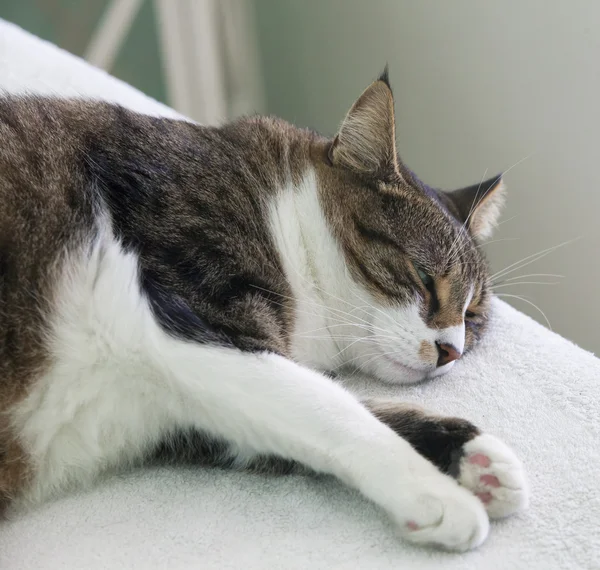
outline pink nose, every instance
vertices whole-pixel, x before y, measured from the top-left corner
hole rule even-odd
[[[438,351],[438,356],[437,367],[440,367],[452,362],[461,358],[462,353],[458,351],[455,347],[449,344],[442,344],[436,342],[436,346]]]

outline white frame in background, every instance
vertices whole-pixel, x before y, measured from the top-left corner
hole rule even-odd
[[[179,112],[205,124],[216,124],[233,117],[262,110],[263,98],[251,7],[248,0],[154,0],[164,76],[170,105]],[[145,0],[111,0],[83,56],[88,62],[107,71],[111,69]]]

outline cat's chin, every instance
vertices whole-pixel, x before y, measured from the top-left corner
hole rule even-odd
[[[454,365],[454,361],[443,366],[433,369],[423,369],[419,370],[411,367],[391,357],[385,356],[378,362],[375,368],[375,372],[376,376],[386,383],[399,384],[413,384],[439,377],[449,372]]]
[[[452,369],[455,363],[454,361],[442,366],[437,368],[428,374],[427,378],[430,379],[445,375],[446,374]]]
[[[419,370],[411,367],[393,358],[384,355],[375,366],[375,374],[382,380],[388,383],[397,384],[414,384],[426,380],[429,376],[431,370]]]

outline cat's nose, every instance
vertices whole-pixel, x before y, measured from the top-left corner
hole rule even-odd
[[[450,344],[444,344],[436,342],[437,352],[438,350],[438,356],[437,367],[443,366],[461,358],[462,353],[458,351],[455,347]]]

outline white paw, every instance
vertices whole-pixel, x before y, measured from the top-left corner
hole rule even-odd
[[[451,479],[442,476],[420,481],[417,488],[407,490],[411,498],[408,502],[404,504],[399,516],[395,517],[403,529],[404,537],[413,543],[431,545],[457,551],[466,551],[477,547],[486,539],[489,529],[489,519],[481,502],[472,494],[458,485]]]
[[[484,504],[488,514],[492,518],[499,518],[508,516],[522,510],[527,507],[529,498],[529,491],[523,466],[512,450],[505,444],[494,436],[484,434],[476,437],[463,446],[464,455],[460,462],[459,483],[477,496]]]

